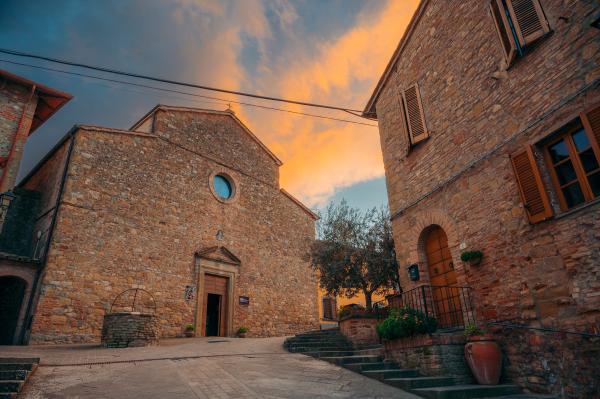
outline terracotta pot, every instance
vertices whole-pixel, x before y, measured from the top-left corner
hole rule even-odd
[[[239,333],[238,336],[240,338],[244,338],[246,337],[246,333]]]
[[[465,358],[477,382],[482,385],[497,385],[500,379],[502,361],[502,354],[497,344],[492,336],[488,335],[481,335],[477,336],[470,336],[465,346]]]
[[[186,337],[193,337],[194,335],[194,331],[192,330],[187,330],[183,332]]]

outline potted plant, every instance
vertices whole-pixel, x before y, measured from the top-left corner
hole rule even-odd
[[[490,335],[485,333],[474,324],[469,324],[464,331],[467,338],[467,342],[464,349],[465,358],[477,382],[482,385],[497,385],[500,379],[502,363],[502,355],[499,347],[494,338]]]
[[[480,251],[466,251],[461,254],[461,259],[462,261],[470,264],[470,266],[476,266],[480,264],[483,257],[483,253]]]
[[[190,323],[185,326],[184,335],[187,337],[194,337],[195,327],[194,325]]]
[[[237,331],[237,336],[240,338],[244,338],[246,337],[246,333],[250,330],[246,327],[242,326],[243,327],[239,327]]]

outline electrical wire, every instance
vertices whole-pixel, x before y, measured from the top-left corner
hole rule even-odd
[[[273,107],[221,98],[217,97],[203,95],[171,89],[114,79],[106,78],[98,76],[63,70],[59,69],[24,63],[2,59],[0,59],[1,62],[38,69],[93,79],[139,87],[166,92],[181,94],[189,96],[220,101],[226,103],[234,103],[239,105],[259,108],[263,109],[289,113],[304,116],[336,121],[372,127],[377,127],[377,125],[340,118],[289,110]],[[351,115],[360,116],[348,111]]]
[[[266,100],[288,103],[306,106],[335,110],[347,112],[355,115],[363,111],[349,108],[285,99],[277,97],[266,96],[250,93],[231,90],[212,87],[190,83],[155,77],[107,68],[94,66],[61,59],[54,58],[13,50],[0,48],[0,53],[8,54],[21,57],[32,58],[72,66],[131,77],[149,80],[164,83],[190,87],[206,90],[238,95]]]

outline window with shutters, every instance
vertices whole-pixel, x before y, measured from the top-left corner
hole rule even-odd
[[[421,98],[420,92],[418,84],[415,84],[402,91],[400,100],[403,126],[406,131],[411,146],[416,144],[428,138],[429,134],[426,126]]]
[[[499,39],[507,65],[510,66],[516,57],[523,56],[528,47],[548,33],[550,32],[550,27],[539,0],[490,0],[490,6],[491,14],[494,20]]]
[[[546,161],[550,169],[550,173],[562,210],[568,210],[600,197],[600,159],[597,140],[590,128],[586,129],[582,123],[579,121],[573,125],[562,130],[559,135],[544,147]],[[597,112],[595,124],[600,128],[600,106]]]

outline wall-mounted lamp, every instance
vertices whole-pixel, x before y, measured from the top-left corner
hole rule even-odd
[[[411,281],[417,281],[420,279],[419,272],[418,264],[413,264],[409,266],[408,266],[407,270],[408,272],[408,276]]]

